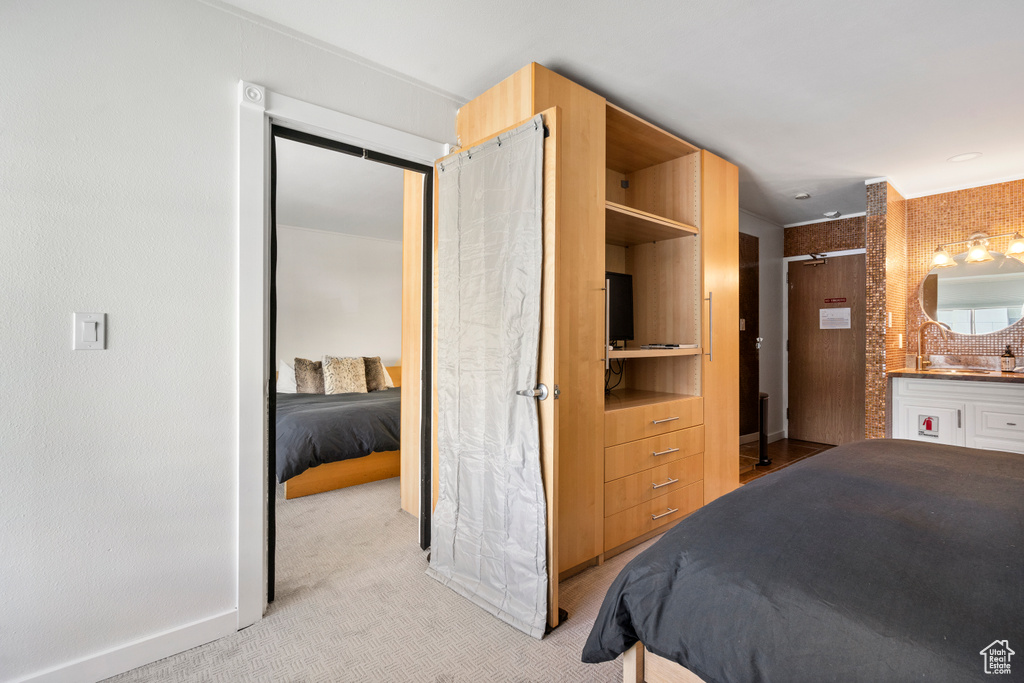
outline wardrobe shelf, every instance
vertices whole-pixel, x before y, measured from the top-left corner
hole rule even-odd
[[[629,246],[678,238],[697,234],[698,229],[694,226],[610,201],[606,201],[606,232],[605,239],[606,243],[618,246]]]
[[[631,389],[617,389],[605,394],[605,412],[669,402],[684,399],[693,399],[698,397],[688,394],[651,391]]]
[[[607,167],[620,173],[627,174],[681,157],[700,152],[699,148],[664,130],[610,103],[606,103],[606,145]]]
[[[702,348],[696,348],[656,349],[634,349],[616,350],[610,351],[608,355],[610,359],[622,359],[645,358],[666,357],[700,355],[702,352]]]

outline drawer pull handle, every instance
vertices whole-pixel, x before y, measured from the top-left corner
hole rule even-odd
[[[659,484],[653,483],[652,486],[653,489],[658,489],[671,484],[676,483],[680,480],[677,479],[669,478],[666,482]]]
[[[679,419],[678,415],[677,417],[672,417],[659,420],[654,420],[653,419],[652,424],[659,424],[673,421],[680,420]]]
[[[652,521],[672,514],[678,512],[678,509],[668,508],[667,512],[657,515],[652,514]]]
[[[671,448],[666,450],[658,452],[652,452],[652,456],[659,456],[679,451],[679,448]]]

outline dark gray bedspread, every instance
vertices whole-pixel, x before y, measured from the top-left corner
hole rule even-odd
[[[277,394],[276,419],[276,460],[278,481],[284,482],[311,467],[330,462],[360,457],[379,451],[392,451],[400,449],[400,389],[389,389],[362,394]]]
[[[757,480],[695,512],[626,566],[609,590],[583,652],[583,662],[609,661],[639,640],[652,652],[684,665],[709,683],[777,681],[782,683],[1024,680],[1024,455],[904,441],[866,441],[836,448]],[[1012,675],[985,675],[981,650],[998,638],[1019,654],[1011,658]]]

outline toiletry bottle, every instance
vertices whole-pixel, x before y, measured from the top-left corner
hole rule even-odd
[[[1016,360],[1008,343],[1005,351],[1001,357],[1001,370],[1004,372],[1012,372],[1014,369],[1016,364]]]

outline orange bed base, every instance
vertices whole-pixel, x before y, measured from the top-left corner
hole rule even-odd
[[[400,450],[387,452],[375,452],[363,457],[325,464],[309,469],[285,482],[285,498],[290,499],[400,476]],[[386,367],[396,388],[401,386],[401,366]]]

